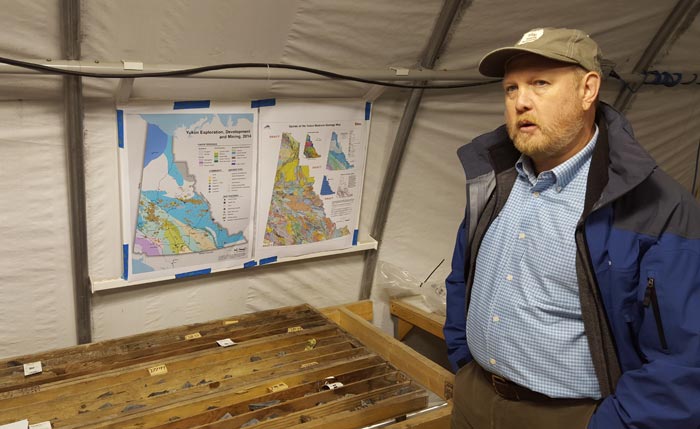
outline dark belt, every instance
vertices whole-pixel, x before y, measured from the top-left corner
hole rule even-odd
[[[491,373],[479,366],[482,372],[497,394],[502,397],[509,400],[518,401],[522,400],[526,401],[541,402],[555,402],[559,400],[540,393],[536,392],[512,382],[498,375]]]

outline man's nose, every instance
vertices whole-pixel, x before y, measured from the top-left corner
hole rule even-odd
[[[530,110],[532,107],[532,100],[531,95],[529,91],[525,89],[520,89],[517,94],[516,100],[515,107],[518,112],[524,112]]]

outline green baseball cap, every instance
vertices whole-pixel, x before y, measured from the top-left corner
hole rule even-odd
[[[504,77],[506,64],[515,56],[525,53],[531,53],[562,62],[579,65],[589,71],[594,71],[602,75],[600,63],[602,54],[596,42],[587,34],[580,30],[561,28],[538,28],[527,31],[514,46],[497,49],[486,54],[479,63],[478,70],[482,75],[490,77]]]

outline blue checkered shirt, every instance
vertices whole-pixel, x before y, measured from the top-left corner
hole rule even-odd
[[[482,367],[530,389],[557,398],[601,398],[600,392],[584,330],[579,297],[576,267],[575,228],[583,210],[590,160],[598,135],[597,127],[594,136],[584,149],[554,169],[535,175],[530,158],[522,156],[515,165],[518,175],[507,202],[486,233],[477,255],[474,281],[467,320],[467,341],[472,355]]]

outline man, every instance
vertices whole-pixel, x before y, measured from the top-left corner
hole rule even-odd
[[[476,139],[458,151],[467,178],[467,208],[458,235],[447,285],[447,318],[444,330],[450,359],[456,370],[452,428],[586,428],[597,429],[640,428],[678,429],[700,428],[700,207],[690,194],[662,172],[635,140],[630,125],[620,113],[598,99],[601,77],[600,52],[595,42],[579,30],[545,28],[528,31],[515,46],[492,51],[483,58],[478,69],[486,76],[503,78],[506,125]]]

